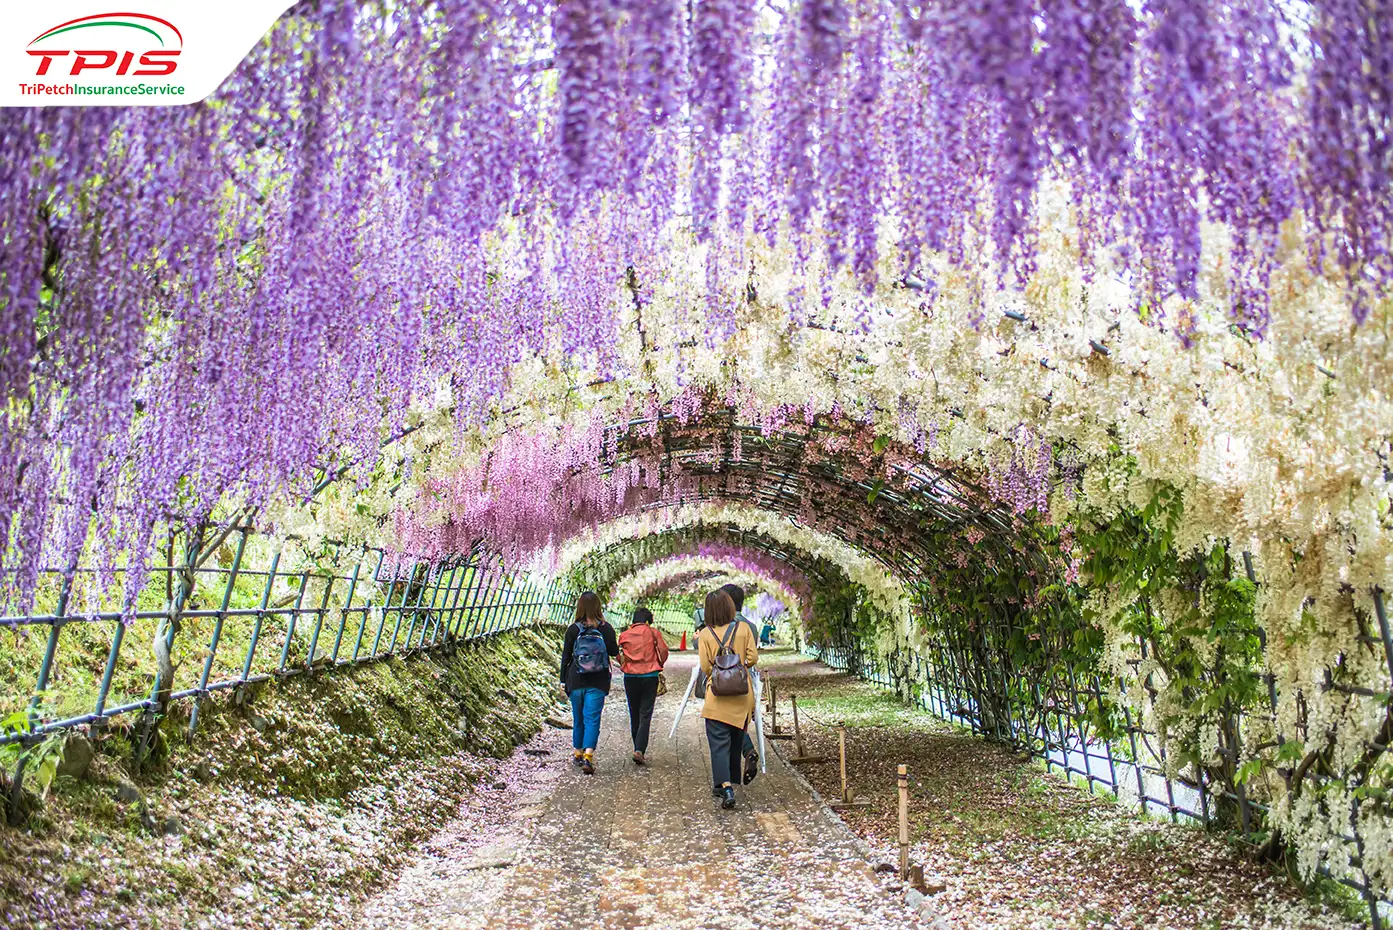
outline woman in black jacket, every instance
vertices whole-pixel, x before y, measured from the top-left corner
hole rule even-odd
[[[575,621],[566,631],[561,660],[560,678],[572,705],[574,762],[587,775],[595,774],[594,752],[597,745],[603,705],[611,686],[610,659],[620,654],[614,628],[604,619],[598,596],[593,592],[584,592],[578,600]]]

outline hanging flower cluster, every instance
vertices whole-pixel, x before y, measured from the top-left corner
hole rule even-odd
[[[10,543],[10,587],[26,603],[38,564],[68,566],[89,546],[110,572],[128,549],[134,589],[156,523],[204,520],[229,498],[256,509],[284,490],[303,493],[402,429],[410,403],[448,387],[456,424],[481,423],[518,363],[538,356],[591,367],[602,377],[640,373],[620,350],[628,327],[652,348],[690,342],[696,352],[737,333],[747,294],[765,295],[771,282],[749,276],[759,241],[780,249],[786,318],[864,332],[878,321],[876,298],[908,281],[928,299],[958,274],[981,290],[1019,296],[1038,284],[1042,245],[1062,220],[1075,228],[1073,267],[1096,280],[1125,278],[1127,308],[1194,341],[1199,300],[1250,335],[1270,329],[1284,236],[1332,286],[1327,298],[1364,319],[1388,293],[1393,205],[1385,37],[1358,1],[1329,0],[1296,14],[1283,4],[1053,0],[957,3],[807,0],[764,12],[742,1],[470,0],[449,6],[329,0],[295,6],[208,103],[186,108],[30,108],[0,114],[0,490],[0,537]],[[854,300],[834,300],[841,274],[854,284]]]
[[[746,612],[751,618],[770,623],[779,623],[781,618],[788,612],[787,605],[773,595],[764,591],[759,591],[754,597],[752,606]]]

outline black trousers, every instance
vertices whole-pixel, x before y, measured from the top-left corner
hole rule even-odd
[[[649,742],[651,721],[656,699],[659,679],[655,677],[649,678],[638,678],[626,676],[624,680],[625,693],[630,722],[632,740],[635,751],[646,753]]]
[[[739,786],[742,782],[742,747],[744,735],[744,729],[720,721],[705,719],[705,725],[710,754],[713,786],[719,789],[725,783]]]

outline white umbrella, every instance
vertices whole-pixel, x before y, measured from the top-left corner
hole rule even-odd
[[[675,715],[671,730],[669,734],[669,738],[675,737],[676,730],[681,720],[687,705],[693,693],[697,678],[700,673],[700,666],[698,665],[693,668],[692,675],[685,693]]]
[[[751,669],[751,675],[755,698],[755,709],[753,715],[753,720],[755,732],[755,744],[759,757],[761,774],[767,772],[764,731],[760,709],[762,705],[762,677],[757,669]]]

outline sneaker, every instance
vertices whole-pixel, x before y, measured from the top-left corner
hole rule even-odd
[[[759,775],[759,758],[757,752],[748,754],[744,758],[743,784],[748,785]]]
[[[646,765],[646,759],[644,753],[636,750],[633,754],[633,763],[640,766]]]
[[[726,786],[721,789],[721,808],[724,810],[731,810],[735,808],[736,804],[736,798],[733,786]]]
[[[584,758],[583,754],[575,754],[573,757],[573,765],[580,768],[584,763]]]
[[[586,756],[582,758],[581,769],[582,773],[586,775],[591,775],[595,774],[595,767],[592,757]]]
[[[711,790],[712,797],[716,799],[721,799],[723,795],[723,787],[713,787]]]

